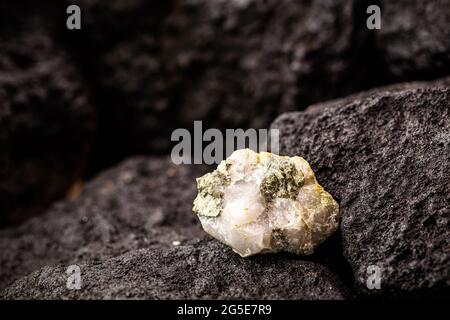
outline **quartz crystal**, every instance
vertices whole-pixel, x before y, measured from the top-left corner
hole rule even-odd
[[[193,210],[198,216],[205,231],[220,241],[232,247],[235,252],[244,257],[260,253],[286,251],[302,255],[311,254],[315,248],[337,229],[339,218],[339,206],[332,196],[319,185],[311,168],[307,161],[300,157],[291,157],[281,156],[266,152],[256,153],[249,149],[236,150],[229,158],[220,163],[216,170],[197,179],[198,194],[194,202]]]

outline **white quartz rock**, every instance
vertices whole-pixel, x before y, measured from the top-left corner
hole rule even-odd
[[[260,253],[286,251],[303,255],[311,254],[315,248],[337,229],[339,218],[339,206],[332,196],[319,185],[309,164],[302,157],[285,157],[265,152],[256,153],[249,149],[236,150],[228,159],[221,162],[216,170],[197,179],[198,195],[194,201],[193,211],[197,214],[205,231],[220,241],[232,247],[235,252],[244,257]]]

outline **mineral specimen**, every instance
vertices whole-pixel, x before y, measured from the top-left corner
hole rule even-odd
[[[229,158],[221,162],[216,170],[197,179],[198,194],[194,202],[193,210],[198,216],[205,231],[220,241],[232,247],[235,252],[244,257],[260,253],[286,251],[303,255],[311,254],[315,248],[337,229],[339,217],[339,205],[317,182],[314,174],[307,161],[300,157],[285,157],[265,152],[256,153],[249,149],[243,149],[234,152]]]

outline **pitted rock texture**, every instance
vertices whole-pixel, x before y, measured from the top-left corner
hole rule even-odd
[[[240,258],[224,245],[214,240],[195,240],[184,245],[167,250],[155,249],[141,249],[98,263],[86,263],[80,264],[82,279],[81,290],[68,290],[66,286],[67,282],[67,266],[45,267],[19,280],[0,293],[0,298],[15,299],[344,299],[350,296],[348,291],[342,284],[328,269],[314,262],[297,260],[294,256],[282,256],[268,255],[246,259]]]
[[[54,200],[63,197],[69,188],[82,173],[93,138],[95,127],[95,111],[89,101],[87,90],[83,83],[79,73],[61,47],[54,41],[50,32],[46,27],[45,21],[34,16],[28,16],[26,11],[18,18],[18,12],[6,10],[0,14],[1,23],[7,24],[0,32],[0,198],[0,225],[14,223],[42,211]],[[12,31],[14,24],[16,28]]]
[[[315,112],[322,112],[326,108],[332,108],[337,107],[348,104],[354,102],[358,102],[362,100],[366,99],[378,94],[389,94],[410,89],[442,88],[443,89],[450,88],[450,77],[444,77],[435,80],[429,81],[422,81],[402,82],[375,88],[368,90],[355,93],[345,97],[331,100],[319,103],[313,104],[307,107],[305,111],[314,113]]]
[[[417,78],[428,78],[446,75],[450,74],[450,17],[450,0],[425,1],[417,0],[403,0],[397,1],[381,0],[382,24],[381,29],[375,31],[380,52],[387,64],[390,72],[397,77],[404,79]]]
[[[396,92],[383,92],[336,107],[314,112],[287,113],[279,117],[271,127],[281,129],[280,153],[291,156],[301,154],[310,162],[318,180],[341,203],[341,226],[344,254],[354,271],[357,288],[364,294],[380,294],[384,296],[441,297],[447,295],[450,282],[449,269],[450,263],[450,231],[449,224],[450,200],[450,89],[410,89]],[[371,265],[382,267],[381,290],[370,290],[366,289],[367,269]]]
[[[83,43],[93,43],[97,51],[84,54],[90,62],[90,73],[103,105],[104,148],[113,153],[122,147],[123,153],[132,152],[167,151],[170,145],[170,132],[179,127],[191,129],[193,120],[203,120],[205,127],[227,128],[246,127],[267,127],[276,115],[320,99],[330,98],[367,87],[374,79],[371,68],[375,64],[364,62],[368,31],[357,23],[357,12],[365,13],[357,1],[288,1],[270,0],[230,1],[214,0],[134,1],[76,0],[85,11],[86,25],[90,32],[81,36],[80,49]],[[114,141],[108,150],[108,141]]]
[[[25,275],[43,266],[64,263],[78,263],[89,260],[101,261],[112,256],[116,256],[130,250],[146,247],[171,247],[173,241],[184,241],[195,236],[204,234],[191,210],[196,191],[195,178],[204,174],[204,169],[199,166],[177,166],[172,164],[169,158],[138,157],[124,162],[116,168],[104,172],[83,188],[82,193],[74,200],[57,203],[45,215],[31,219],[18,227],[0,231],[0,288]]]

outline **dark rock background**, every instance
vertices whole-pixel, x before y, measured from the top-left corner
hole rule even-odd
[[[64,196],[75,180],[82,177],[83,171],[88,165],[87,159],[94,137],[96,124],[94,106],[90,103],[88,88],[83,82],[80,74],[62,45],[56,42],[43,18],[33,13],[26,13],[23,17],[14,11],[10,14],[2,9],[0,13],[1,24],[5,24],[0,33],[0,180],[0,225],[11,224],[43,210],[52,202]]]
[[[287,298],[292,299],[449,298],[450,128],[450,41],[450,1],[286,0],[161,0],[151,1],[91,0],[55,1],[1,1],[0,7],[0,298]],[[170,162],[171,132],[180,127],[192,130],[194,120],[202,120],[205,128],[267,128],[271,125],[281,130],[281,154],[302,155],[313,167],[321,184],[340,202],[342,216],[341,229],[308,258],[282,254],[242,259],[203,233],[190,207],[196,192],[195,179],[212,168],[186,165],[176,166]],[[69,291],[65,286],[69,264],[81,265],[84,287],[79,291]],[[66,30],[66,5],[79,4],[82,11],[82,30]],[[366,7],[377,3],[382,9],[382,30],[366,29]],[[381,290],[368,290],[366,267],[371,264],[383,267]]]
[[[378,45],[391,73],[399,78],[408,79],[412,77],[433,78],[437,75],[448,75],[450,71],[450,41],[450,30],[448,26],[450,19],[449,0],[427,1],[410,1],[406,0],[390,1],[382,1],[383,11],[383,25],[377,38]]]
[[[70,48],[83,58],[84,70],[96,88],[101,128],[99,134],[98,154],[115,159],[131,153],[154,152],[167,152],[171,147],[170,135],[173,130],[180,127],[192,129],[192,121],[202,119],[205,128],[266,128],[276,115],[286,111],[305,107],[308,103],[334,97],[372,86],[381,80],[376,71],[379,58],[374,56],[372,36],[365,27],[363,5],[356,1],[258,1],[165,0],[161,1],[105,1],[82,0],[76,1],[85,11],[86,32],[64,34]],[[99,49],[94,53],[89,49],[93,46]]]

